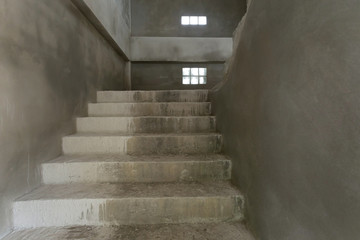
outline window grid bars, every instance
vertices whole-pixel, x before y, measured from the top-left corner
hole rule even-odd
[[[203,26],[207,25],[207,17],[205,16],[182,16],[181,19],[181,24],[186,26],[190,25],[194,26],[198,25],[199,26]]]
[[[207,83],[207,68],[183,68],[183,85],[203,85]]]

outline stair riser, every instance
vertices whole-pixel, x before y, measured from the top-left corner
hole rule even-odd
[[[207,161],[163,162],[112,162],[108,163],[104,162],[72,163],[48,163],[42,165],[43,184],[49,184],[84,183],[110,183],[133,182],[164,182],[187,181],[214,180],[229,180],[231,176],[231,161]]]
[[[77,130],[82,133],[86,132],[99,133],[190,133],[215,132],[215,117],[187,118],[150,118],[146,117],[142,118],[116,118],[106,117],[102,118],[96,117],[98,118],[81,118],[77,119]]]
[[[129,116],[133,117],[142,116],[206,116],[210,115],[211,111],[210,103],[145,103],[147,104],[139,103],[97,103],[93,104],[89,104],[88,109],[89,116]]]
[[[101,103],[116,102],[204,102],[208,100],[208,91],[199,90],[197,91],[143,91],[125,92],[115,91],[97,92],[97,102]]]
[[[126,136],[96,136],[68,137],[63,137],[63,150],[64,154],[139,154],[190,154],[213,153],[220,153],[222,146],[222,139],[221,135],[206,135],[202,136],[197,135],[195,136],[150,136],[146,137],[136,136],[132,137]]]
[[[232,222],[200,224],[170,224],[148,225],[113,226],[78,226],[68,227],[38,228],[22,230],[12,233],[1,240],[97,240],[101,239],[108,240],[195,240],[249,240],[255,240],[251,236],[249,232],[247,232],[241,222],[237,221],[238,222]]]
[[[231,196],[229,197],[188,197],[184,198],[180,197],[162,198],[126,198],[117,200],[97,199],[42,200],[19,202],[14,203],[14,223],[16,229],[41,227],[60,226],[83,225],[117,225],[140,224],[181,223],[198,223],[217,222],[229,220],[238,220],[243,218],[242,209],[243,201],[241,196]]]

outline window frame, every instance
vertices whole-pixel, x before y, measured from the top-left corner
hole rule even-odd
[[[206,85],[207,83],[207,68],[205,67],[183,67],[182,70],[182,84],[185,85]]]
[[[208,22],[207,16],[181,16],[181,25],[184,26],[207,26]]]

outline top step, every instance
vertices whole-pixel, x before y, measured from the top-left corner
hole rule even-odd
[[[126,103],[149,102],[204,102],[208,101],[208,90],[166,90],[162,91],[99,91],[97,94],[97,103]]]

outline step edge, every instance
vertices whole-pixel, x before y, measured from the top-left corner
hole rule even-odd
[[[52,198],[46,199],[36,199],[16,200],[13,202],[14,206],[15,209],[16,205],[23,204],[29,204],[33,202],[49,202],[70,201],[113,201],[134,200],[147,200],[168,199],[200,199],[207,198],[214,199],[212,198],[220,199],[237,198],[241,198],[242,201],[243,199],[244,195],[240,192],[235,194],[221,195],[198,196],[173,196],[167,197],[169,196],[159,197],[146,197],[148,196],[140,197],[124,197],[118,196],[120,197],[96,198],[92,197],[78,198],[58,198],[50,199]],[[47,185],[50,186],[57,186],[57,184],[50,184],[52,185]],[[67,184],[70,185],[72,184]]]

